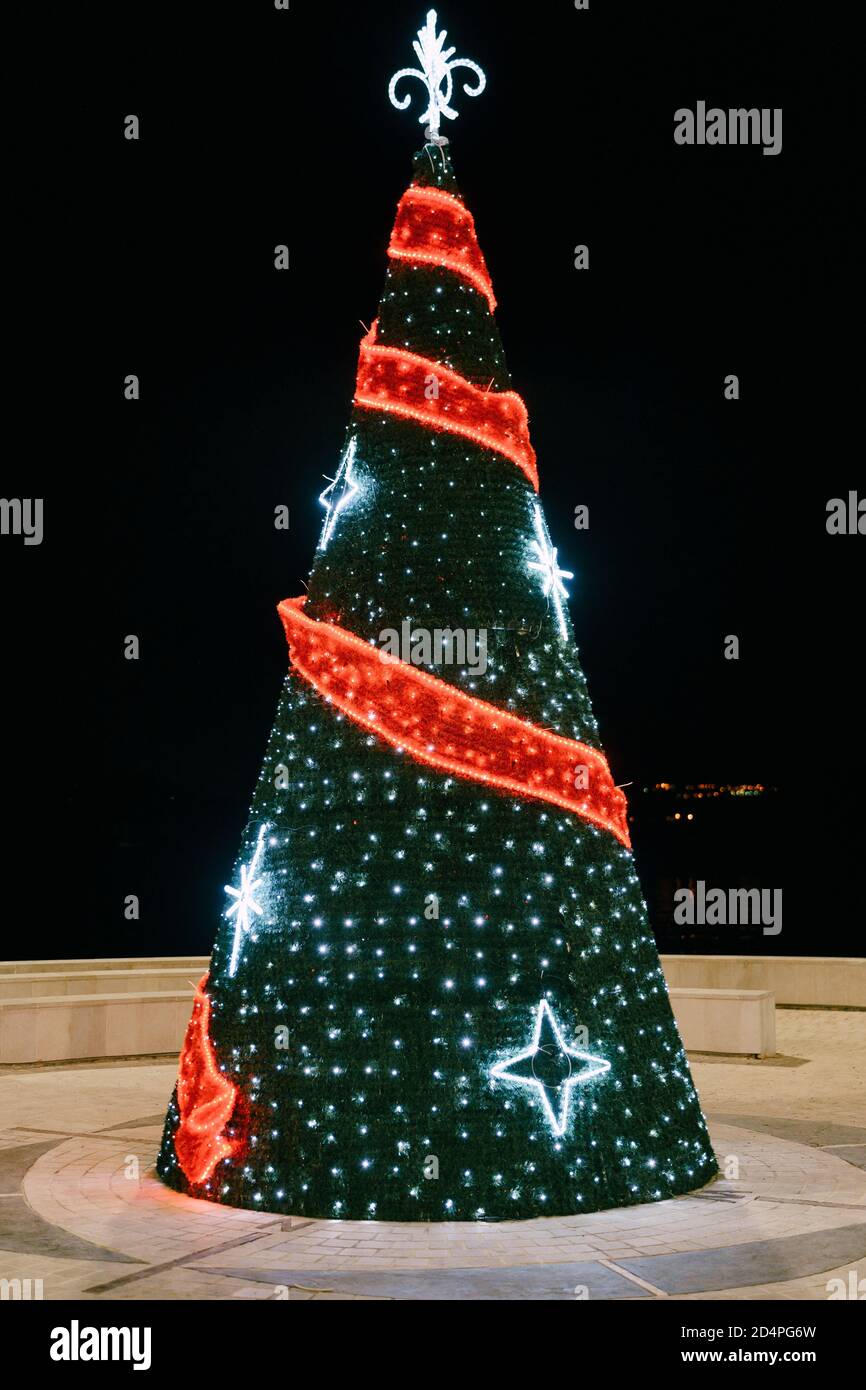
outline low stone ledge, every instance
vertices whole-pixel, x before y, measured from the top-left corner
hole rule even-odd
[[[774,993],[777,1005],[866,1009],[866,958],[820,957],[662,954],[661,962],[669,988],[700,988],[770,990]]]
[[[668,991],[686,1051],[763,1057],[776,1055],[774,995],[769,991],[695,988],[673,988]]]
[[[67,996],[60,995],[0,1000],[0,1064],[120,1057],[179,1052],[189,1020],[193,987],[184,990]]]

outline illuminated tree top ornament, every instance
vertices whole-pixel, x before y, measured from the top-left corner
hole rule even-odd
[[[397,84],[404,78],[415,77],[425,83],[429,97],[429,104],[419,121],[426,126],[426,137],[436,143],[448,143],[440,134],[441,116],[454,120],[458,114],[450,105],[454,88],[452,71],[461,67],[469,68],[478,78],[477,85],[464,84],[463,90],[467,96],[480,96],[486,85],[486,75],[477,64],[467,59],[452,60],[456,48],[444,49],[447,31],[437,34],[437,15],[435,10],[429,10],[425,27],[418,31],[418,39],[412,44],[422,67],[402,69],[393,76],[389,88],[389,96],[392,103],[399,110],[406,110],[412,100],[408,94],[401,98],[396,95]]]
[[[609,1071],[611,1064],[605,1060],[569,1047],[565,1041],[547,1001],[543,999],[538,1006],[532,1043],[526,1050],[493,1066],[491,1077],[532,1087],[541,1099],[546,1117],[555,1136],[562,1137],[568,1127],[571,1097],[574,1086]],[[573,1068],[572,1060],[586,1064],[580,1071]]]

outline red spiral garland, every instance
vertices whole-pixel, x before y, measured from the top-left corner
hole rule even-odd
[[[424,764],[459,777],[488,784],[501,790],[555,804],[612,833],[625,846],[630,848],[625,795],[615,786],[605,757],[595,749],[547,730],[471,696],[431,674],[394,658],[333,623],[312,621],[304,612],[304,596],[279,604],[294,670],[352,721]]]
[[[238,1143],[227,1138],[224,1133],[235,1106],[238,1090],[219,1069],[209,1032],[211,1004],[206,989],[209,977],[205,974],[196,991],[193,1010],[180,1057],[177,1084],[177,1101],[181,1120],[174,1136],[174,1147],[178,1162],[190,1185],[197,1186],[207,1181],[220,1161],[235,1152]]]
[[[508,458],[522,470],[537,493],[539,489],[535,452],[530,442],[527,408],[517,392],[492,392],[475,386],[464,377],[434,361],[403,349],[378,345],[376,340],[379,321],[375,321],[361,345],[354,405],[415,420],[433,429],[460,435]]]
[[[487,267],[476,237],[474,220],[471,213],[459,199],[441,189],[411,186],[400,201],[388,253],[389,257],[416,265],[431,265],[449,270],[464,278],[486,297],[491,313],[495,310],[496,301]]]

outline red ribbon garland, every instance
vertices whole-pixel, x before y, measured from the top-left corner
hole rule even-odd
[[[537,493],[539,489],[535,452],[530,442],[527,408],[517,392],[491,392],[477,387],[457,373],[432,360],[402,349],[377,345],[378,320],[374,322],[361,344],[355,400],[357,406],[398,415],[418,421],[431,428],[463,436],[510,459],[523,471]],[[431,396],[431,378],[436,380],[435,394]]]
[[[416,264],[434,265],[451,271],[464,278],[486,297],[492,314],[496,306],[492,283],[476,236],[474,220],[471,213],[459,199],[440,189],[411,186],[400,201],[388,253],[390,257]]]
[[[209,1033],[211,1003],[206,988],[209,976],[205,975],[196,990],[193,1009],[180,1058],[177,1085],[177,1101],[180,1114],[180,1123],[174,1137],[174,1148],[180,1166],[192,1187],[206,1182],[220,1161],[235,1151],[237,1145],[222,1134],[234,1110],[238,1090],[219,1069]]]
[[[595,749],[551,732],[467,694],[436,677],[385,653],[333,623],[312,621],[304,612],[305,598],[286,600],[277,607],[286,632],[293,667],[309,684],[356,723],[425,764],[458,777],[485,783],[504,791],[556,804],[611,832],[625,846],[630,848],[625,795],[615,786],[605,757]],[[578,769],[586,769],[587,790],[578,790]]]

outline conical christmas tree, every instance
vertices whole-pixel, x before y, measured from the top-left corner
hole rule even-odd
[[[511,387],[495,322],[493,289],[438,126],[452,93],[451,64],[431,15],[416,47],[430,96],[427,143],[416,157],[413,182],[399,204],[378,318],[362,343],[355,400],[337,478],[323,494],[326,519],[305,599],[280,604],[291,661],[207,977],[199,987],[157,1166],[162,1179],[179,1190],[234,1206],[326,1218],[492,1221],[589,1211],[661,1199],[697,1188],[714,1176],[717,1167],[674,1020],[630,851],[624,795],[612,784],[575,649],[560,568],[542,513],[525,407]]]

